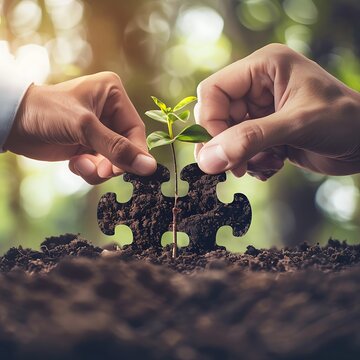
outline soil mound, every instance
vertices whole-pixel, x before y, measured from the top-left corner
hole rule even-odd
[[[303,245],[296,248],[260,250],[250,246],[245,254],[232,254],[220,249],[207,253],[192,254],[181,250],[178,259],[172,261],[170,248],[154,249],[137,252],[129,246],[119,250],[116,245],[109,245],[105,250],[93,246],[78,235],[67,235],[46,239],[39,251],[17,248],[10,249],[0,260],[0,339],[1,359],[176,359],[180,360],[231,359],[261,360],[270,359],[354,359],[360,356],[360,246],[352,246],[331,239],[326,247]]]

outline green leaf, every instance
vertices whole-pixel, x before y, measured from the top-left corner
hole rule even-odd
[[[167,118],[166,114],[165,114],[160,110],[149,110],[151,111],[146,111],[145,114],[146,115],[152,119],[160,122],[167,123]]]
[[[179,120],[183,122],[185,122],[189,119],[190,115],[190,111],[188,110],[187,110],[179,114],[177,114],[172,112],[168,114],[168,119],[169,119],[171,123],[173,123]]]
[[[160,147],[161,146],[170,144],[174,142],[176,138],[172,139],[170,138],[169,134],[163,131],[156,131],[152,133],[147,137],[147,144],[150,150],[156,147]]]
[[[201,143],[206,142],[212,139],[212,136],[208,133],[206,129],[201,126],[202,125],[194,124],[196,125],[191,125],[183,129],[175,138],[175,139],[180,141],[182,142],[197,143]]]
[[[187,110],[183,112],[181,112],[180,114],[176,114],[174,115],[178,118],[177,119],[183,122],[187,122],[190,117],[190,112],[191,111]]]
[[[180,101],[173,109],[174,112],[180,110],[189,104],[197,100],[198,99],[194,96],[189,96]]]
[[[164,102],[163,102],[157,98],[153,96],[151,96],[151,97],[154,102],[160,109],[162,111],[165,113],[169,112],[167,107]]]

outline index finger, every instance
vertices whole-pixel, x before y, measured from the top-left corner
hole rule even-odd
[[[209,77],[200,83],[197,90],[198,102],[196,106],[195,115],[196,122],[205,127],[212,136],[215,136],[228,128],[231,115],[231,106],[236,100],[240,100],[247,94],[251,87],[251,73],[248,60],[245,58],[226,67]]]
[[[101,103],[103,104],[101,111],[101,114],[98,115],[101,121],[113,131],[127,138],[135,145],[146,151],[147,151],[145,128],[144,124],[129,97],[120,79],[116,74],[110,73],[101,73],[97,75],[102,77],[103,84],[105,88],[101,92],[96,95],[101,96],[107,96]]]

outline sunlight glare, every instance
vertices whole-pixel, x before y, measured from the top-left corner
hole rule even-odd
[[[76,0],[58,1],[60,0],[47,0],[47,7],[53,23],[57,30],[65,30],[70,29],[78,25],[81,21],[83,17],[84,9],[84,5],[82,1]]]
[[[301,0],[303,1],[295,0],[284,0],[283,6],[285,13],[293,20],[299,23],[307,25],[316,23],[318,16],[318,10],[316,6],[312,0]]]
[[[210,7],[203,6],[201,7],[191,7],[182,12],[178,18],[176,25],[180,35],[186,37],[187,41],[193,43],[215,43],[220,37],[222,33],[224,25],[224,21],[220,14]]]
[[[359,198],[359,191],[356,187],[351,177],[348,177],[343,179],[339,179],[329,178],[321,185],[317,191],[315,200],[317,205],[332,218],[339,221],[348,221],[353,219]]]
[[[47,191],[54,194],[53,196],[68,196],[80,192],[85,193],[93,187],[87,183],[80,177],[74,174],[69,170],[67,161],[56,162],[48,163],[50,162],[39,161],[23,157],[19,157],[18,161],[20,165],[27,173],[40,175],[51,185],[47,185],[48,190]]]
[[[28,44],[30,45],[25,45],[18,48],[15,55],[16,61],[19,71],[28,79],[38,84],[41,84],[45,82],[50,73],[50,65],[48,53],[45,47],[39,45],[33,44]]]
[[[2,40],[0,40],[0,63],[7,63],[13,61],[14,57],[10,52],[9,44],[8,41]]]
[[[40,218],[46,216],[50,211],[54,201],[55,197],[51,184],[48,179],[41,174],[32,174],[23,179],[21,183],[20,190],[21,198],[23,207],[27,214],[33,218]]]
[[[9,19],[9,23],[12,30],[14,34],[24,36],[32,33],[38,29],[41,23],[42,17],[42,11],[36,0],[25,0],[18,3],[14,8],[10,14]]]

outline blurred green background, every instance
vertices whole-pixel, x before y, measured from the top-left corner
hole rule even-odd
[[[360,91],[360,0],[160,0],[20,0],[0,0],[0,57],[14,56],[20,67],[41,83],[53,83],[104,70],[114,71],[120,75],[131,98],[141,115],[153,106],[149,95],[155,95],[172,104],[184,96],[195,94],[197,84],[209,75],[228,64],[271,42],[281,42],[313,59],[354,89]],[[247,176],[239,180],[230,176],[218,189],[220,200],[231,203],[234,192],[244,192],[248,197],[253,207],[253,223],[248,233],[241,239],[232,237],[230,228],[222,228],[218,234],[219,243],[235,251],[243,251],[249,243],[261,248],[285,244],[291,245],[304,241],[325,243],[329,237],[345,239],[350,243],[358,242],[359,218],[359,176],[329,177],[308,173],[287,164],[284,170],[265,183]],[[37,248],[44,237],[69,232],[79,233],[98,244],[117,241],[123,244],[132,240],[125,228],[119,229],[114,237],[103,236],[97,227],[96,210],[99,197],[106,191],[115,191],[123,202],[130,197],[131,187],[118,178],[96,187],[89,186],[69,171],[66,163],[41,163],[7,153],[0,156],[0,253],[12,246],[20,244]],[[193,161],[193,145],[185,145],[179,149],[181,167]],[[169,164],[168,152],[164,155],[154,152],[160,163]],[[150,132],[158,126],[142,116]],[[170,195],[171,185],[166,184],[163,190]],[[186,193],[186,186],[182,186],[182,194]]]

